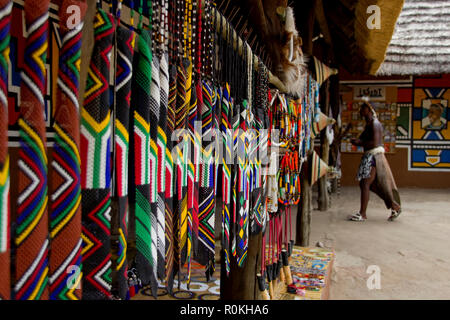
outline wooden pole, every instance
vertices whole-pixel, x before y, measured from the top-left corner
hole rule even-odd
[[[309,246],[310,231],[311,217],[311,203],[310,205],[311,188],[309,182],[309,167],[308,162],[305,162],[302,167],[301,174],[301,200],[299,208],[300,212],[297,216],[296,229],[297,229],[296,236],[296,244],[305,247]]]
[[[257,275],[260,271],[260,255],[262,243],[262,235],[261,233],[255,236],[250,235],[247,260],[245,264],[242,268],[238,266],[234,257],[230,256],[230,274],[227,276],[224,265],[222,262],[220,281],[220,296],[221,300],[259,300],[264,297],[261,297],[256,278]],[[223,253],[220,260],[223,262]]]

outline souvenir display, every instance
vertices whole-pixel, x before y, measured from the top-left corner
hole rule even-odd
[[[266,299],[273,297],[273,281],[281,276],[288,285],[292,283],[288,258],[293,250],[291,207],[300,203],[300,171],[311,150],[310,139],[328,122],[318,110],[319,83],[308,74],[301,78],[303,91],[295,98],[269,88],[271,73],[261,58],[255,54],[248,34],[238,31],[237,25],[224,15],[213,0],[126,0],[98,1],[93,26],[94,43],[89,61],[81,61],[82,33],[87,4],[84,0],[63,0],[58,7],[59,30],[58,72],[46,73],[50,1],[29,0],[24,4],[26,39],[23,67],[21,75],[20,145],[17,163],[9,163],[7,140],[7,82],[11,1],[0,1],[0,194],[0,270],[0,299],[131,299],[139,293],[157,298],[168,294],[176,299],[195,296],[192,284],[198,284],[199,270],[203,269],[207,283],[216,280],[216,239],[221,241],[223,271],[228,280],[233,269],[246,267],[252,237],[262,234],[261,253],[261,268],[255,277]],[[16,213],[10,215],[9,176],[10,169],[18,169],[18,196]],[[44,99],[46,79],[57,75],[55,104],[49,113]],[[81,7],[81,19],[72,28],[68,9],[72,4]],[[80,84],[81,67],[86,63],[88,80]],[[46,138],[52,132],[52,144],[47,145]],[[81,86],[85,89],[83,98],[78,96]],[[271,288],[266,294],[266,281]]]

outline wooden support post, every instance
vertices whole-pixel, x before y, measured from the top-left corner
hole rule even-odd
[[[309,182],[309,173],[308,162],[304,162],[301,173],[301,200],[299,208],[299,212],[297,215],[296,230],[296,244],[302,246],[309,246],[310,231],[311,217],[311,202],[310,204],[311,188]]]
[[[250,235],[249,238],[249,243],[247,260],[245,264],[242,268],[237,265],[235,258],[231,256],[230,273],[228,277],[227,276],[222,252],[221,256],[221,265],[220,288],[220,296],[221,300],[257,300],[262,299],[258,287],[256,276],[260,271],[260,255],[262,243],[262,234],[254,236]]]

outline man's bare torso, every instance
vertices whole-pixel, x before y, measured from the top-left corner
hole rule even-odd
[[[383,135],[383,129],[382,125],[378,119],[373,119],[373,120],[367,123],[363,132],[360,136],[359,139],[361,140],[364,151],[367,151],[377,147],[383,145],[382,137]]]

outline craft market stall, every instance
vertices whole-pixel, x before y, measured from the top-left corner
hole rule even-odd
[[[138,0],[87,1],[83,0],[0,0],[0,299],[20,300],[225,299],[280,299],[279,288],[303,298],[327,298],[326,294],[310,295],[327,287],[334,255],[332,251],[308,249],[311,214],[311,188],[317,181],[324,188],[334,165],[327,155],[332,141],[328,137],[339,115],[338,99],[332,93],[338,83],[336,64],[324,51],[313,56],[313,36],[316,32],[315,21],[321,21],[320,11],[312,21],[303,18],[300,31],[297,5],[289,7],[286,1]],[[305,12],[324,10],[320,1],[316,7],[303,6]],[[321,137],[321,150],[314,150],[314,137]]]

